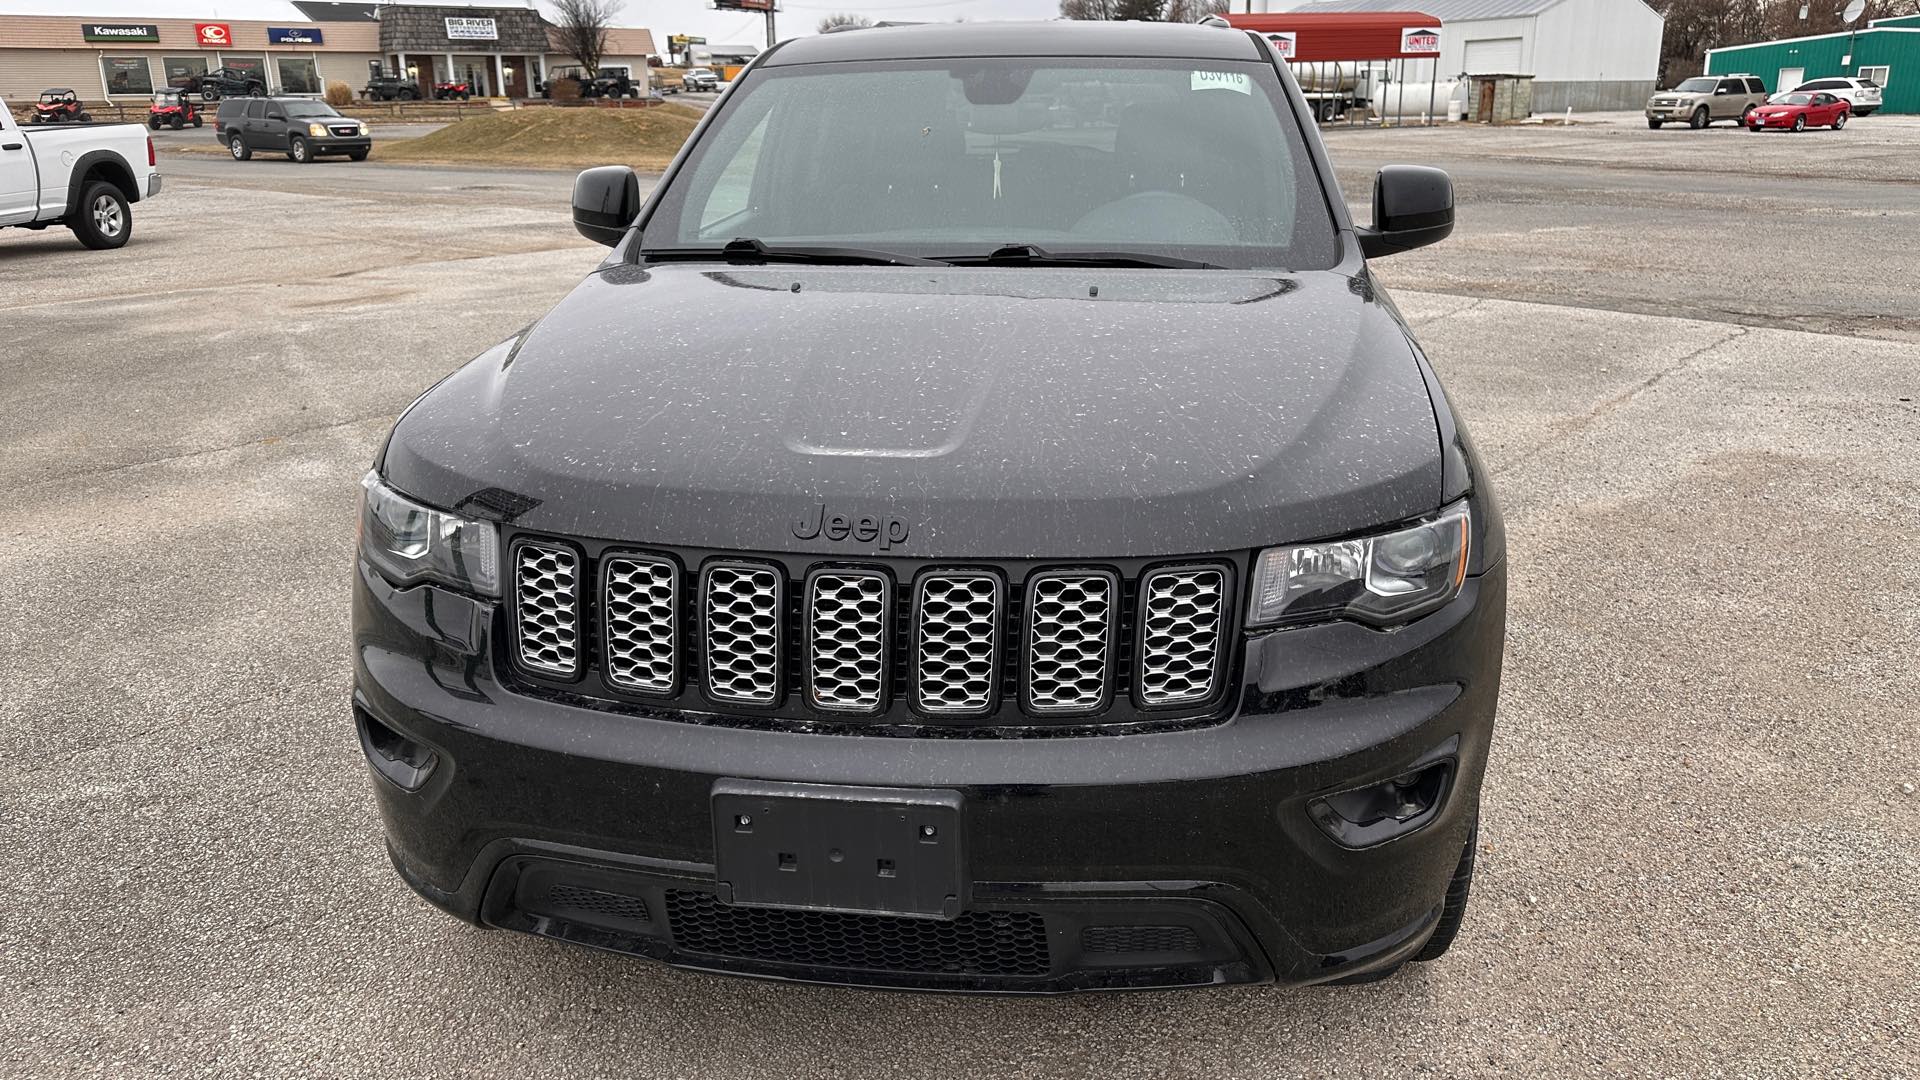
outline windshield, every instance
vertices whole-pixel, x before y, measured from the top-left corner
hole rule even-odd
[[[308,101],[287,102],[285,106],[286,115],[291,118],[338,117],[339,113],[330,106],[322,102]]]
[[[842,245],[929,258],[981,257],[1009,245],[1032,245],[1059,256],[1088,251],[1140,253],[1234,267],[1309,269],[1333,266],[1339,254],[1331,213],[1275,73],[1269,64],[1162,60],[992,59],[817,65],[757,69],[732,91],[715,121],[670,183],[645,230],[645,247],[717,247],[740,237],[778,245]]]
[[[1691,78],[1684,81],[1676,88],[1677,92],[1705,93],[1714,91],[1718,84],[1718,80],[1714,78]]]

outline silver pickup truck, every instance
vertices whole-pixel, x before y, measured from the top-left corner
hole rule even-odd
[[[42,124],[23,130],[4,101],[0,101],[0,226],[38,229],[64,224],[84,246],[98,250],[122,247],[132,232],[132,204],[157,195],[162,187],[153,146],[142,124]]]

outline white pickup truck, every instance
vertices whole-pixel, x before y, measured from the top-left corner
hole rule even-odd
[[[88,249],[121,248],[132,234],[131,204],[157,195],[162,187],[153,147],[143,125],[46,124],[23,130],[4,101],[0,101],[0,227],[42,228],[65,224]]]

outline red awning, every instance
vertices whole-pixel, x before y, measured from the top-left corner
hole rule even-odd
[[[1266,35],[1285,59],[1299,61],[1370,60],[1406,58],[1438,59],[1440,19],[1419,11],[1383,12],[1335,12],[1317,13],[1296,11],[1264,14],[1227,14],[1223,17],[1232,26]]]

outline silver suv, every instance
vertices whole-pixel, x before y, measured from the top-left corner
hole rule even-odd
[[[1694,129],[1703,128],[1715,121],[1726,120],[1744,124],[1747,112],[1767,102],[1767,92],[1759,77],[1749,74],[1689,77],[1674,89],[1656,92],[1648,101],[1645,112],[1649,128],[1658,129],[1666,122],[1686,122]]]

